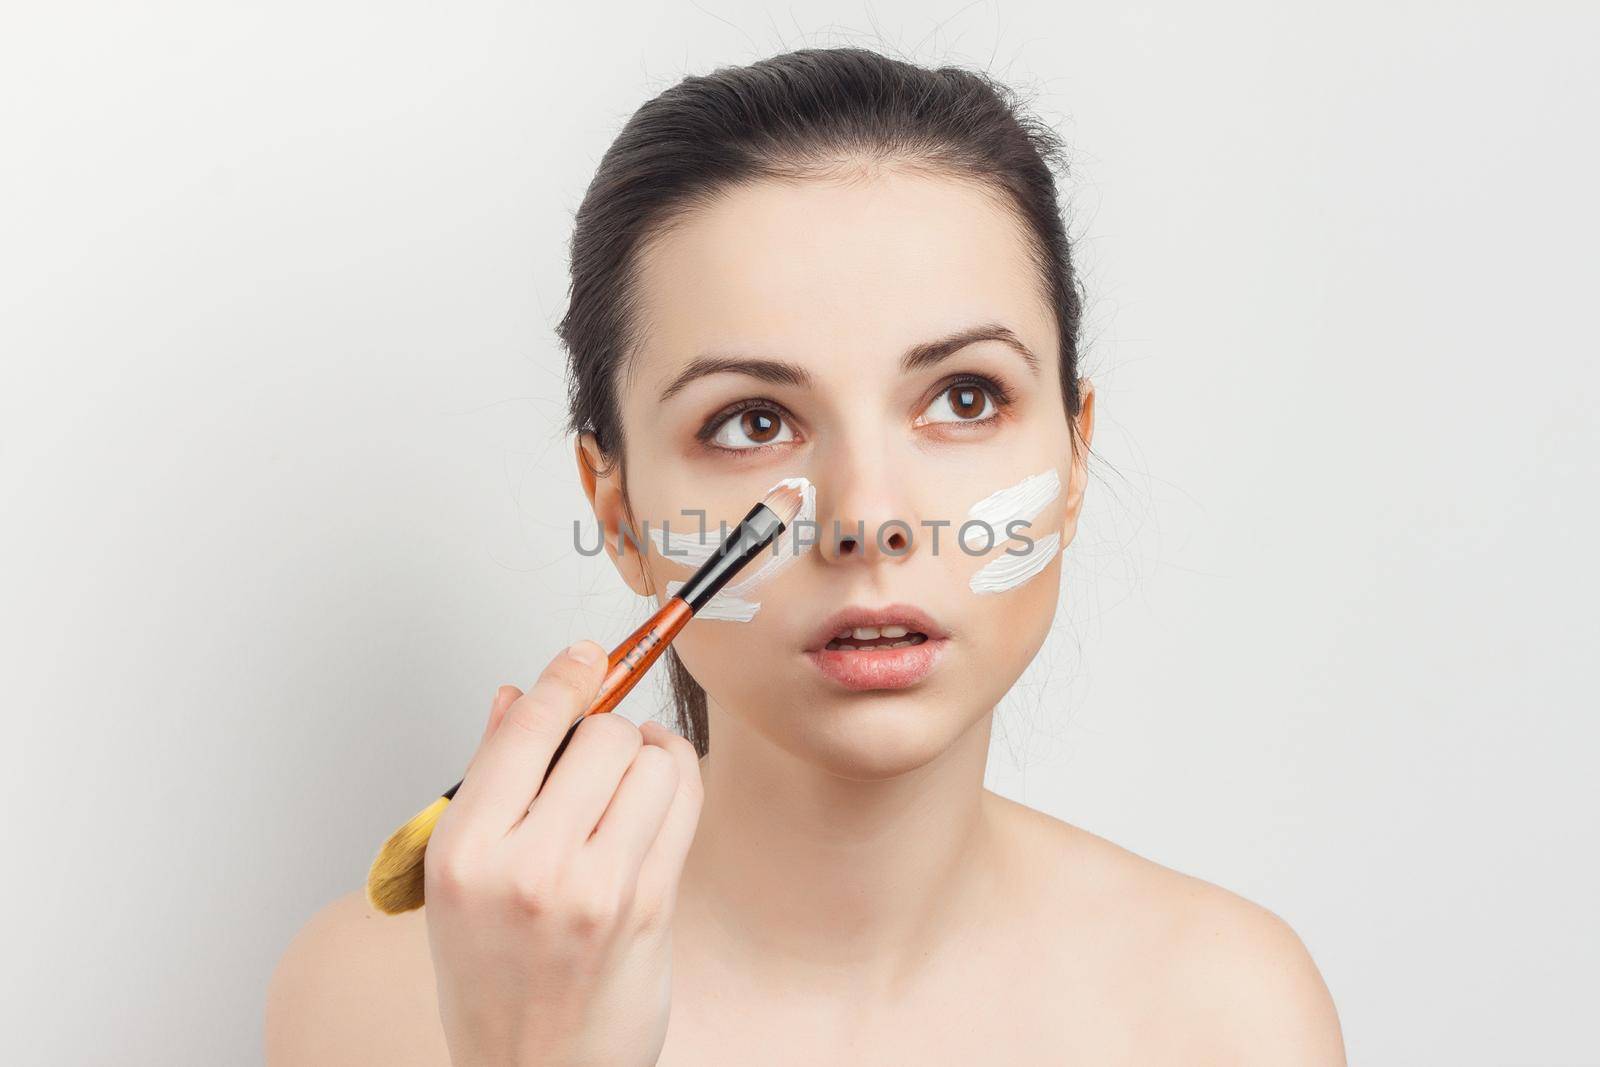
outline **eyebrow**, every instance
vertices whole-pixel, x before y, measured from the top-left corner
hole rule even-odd
[[[1038,359],[1013,331],[998,323],[989,323],[970,327],[940,339],[914,346],[901,357],[900,368],[903,373],[934,365],[970,345],[983,341],[998,341],[1008,346],[1025,361],[1031,372],[1037,375],[1039,371]]]
[[[690,383],[699,378],[720,373],[738,373],[768,382],[802,387],[810,384],[812,379],[810,372],[800,365],[783,361],[742,357],[700,356],[691,361],[672,381],[662,393],[660,400],[664,403]]]
[[[801,365],[785,361],[736,356],[701,356],[694,358],[668,385],[659,399],[664,403],[696,379],[719,373],[741,374],[775,384],[805,387],[812,383],[812,374]],[[1032,373],[1039,374],[1039,360],[1012,330],[998,323],[986,323],[967,328],[938,339],[913,345],[900,358],[900,372],[906,373],[933,366],[971,345],[983,341],[997,341],[1005,344],[1024,360]]]

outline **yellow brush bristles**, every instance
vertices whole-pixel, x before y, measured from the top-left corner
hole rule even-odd
[[[398,829],[382,846],[369,871],[366,888],[368,900],[375,908],[387,914],[398,914],[416,909],[424,903],[424,863],[427,845],[438,819],[450,801],[442,796]]]

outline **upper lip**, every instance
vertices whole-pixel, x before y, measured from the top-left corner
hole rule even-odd
[[[931,640],[946,637],[946,633],[936,620],[919,608],[906,604],[892,604],[880,607],[852,605],[844,607],[829,616],[811,632],[806,645],[806,651],[819,651],[831,640],[845,630],[860,627],[881,627],[889,625],[902,625],[909,631],[921,632]]]

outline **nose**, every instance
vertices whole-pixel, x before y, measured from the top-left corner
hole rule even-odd
[[[892,462],[884,449],[858,449],[842,450],[822,465],[817,476],[817,513],[816,550],[823,560],[834,565],[884,565],[904,562],[921,549],[917,516],[912,512],[904,466]]]

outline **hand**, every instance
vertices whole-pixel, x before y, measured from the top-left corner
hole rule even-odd
[[[670,924],[682,868],[699,819],[703,796],[697,755],[689,741],[650,721],[639,727],[614,712],[586,717],[541,790],[540,781],[569,725],[591,705],[606,669],[606,652],[592,641],[582,641],[555,658],[526,695],[507,685],[498,692],[483,738],[457,793],[435,826],[425,857],[425,911],[445,1035],[455,1067],[601,1064],[618,1067],[655,1064],[664,1042],[670,1008]]]

